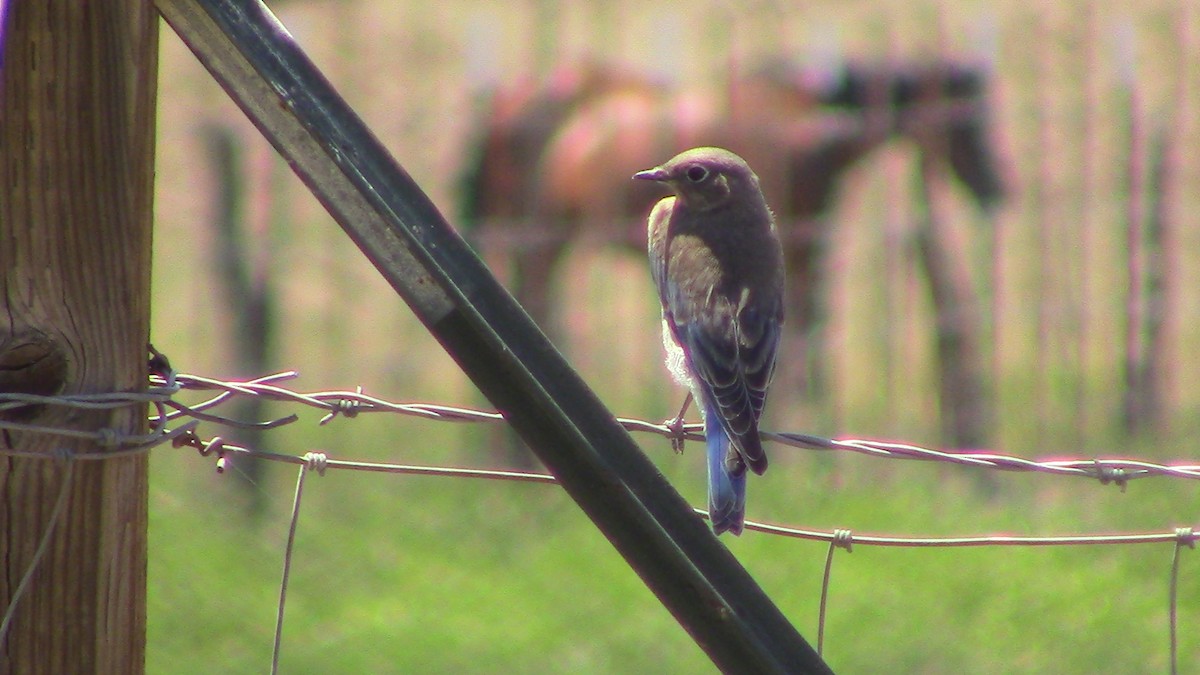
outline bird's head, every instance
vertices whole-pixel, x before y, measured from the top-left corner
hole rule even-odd
[[[726,204],[733,196],[749,196],[759,193],[758,178],[742,158],[728,150],[712,147],[693,148],[680,154],[660,166],[634,174],[633,179],[658,181],[667,184],[675,193],[680,201],[689,208],[697,210],[707,210]]]

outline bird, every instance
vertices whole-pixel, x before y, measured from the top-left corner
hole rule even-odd
[[[655,181],[669,187],[674,194],[661,199],[653,207],[648,218],[647,237],[651,272],[662,307],[662,330],[668,370],[677,382],[688,388],[704,420],[708,473],[709,518],[714,533],[740,535],[744,526],[747,468],[761,475],[769,464],[759,434],[759,422],[774,372],[784,317],[784,260],[774,218],[761,191],[758,177],[743,159],[731,151],[714,147],[699,147],[682,152],[661,165],[635,174],[633,179]]]

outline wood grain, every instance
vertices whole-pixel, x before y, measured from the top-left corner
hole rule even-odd
[[[29,351],[31,340],[55,366],[34,385],[46,388],[56,376],[67,393],[142,389],[145,385],[148,330],[158,18],[148,3],[135,0],[104,2],[55,1],[12,4],[9,14],[0,92],[0,343]],[[0,673],[123,673],[144,671],[147,504],[147,460],[144,456],[108,461],[75,461],[71,469],[68,501],[28,592],[20,601],[7,639],[0,647]],[[62,462],[3,457],[0,466],[0,605],[6,608],[47,527],[66,472]],[[129,434],[145,431],[145,409],[96,413],[47,407],[30,422],[86,430],[109,428]],[[71,443],[60,437],[10,431],[0,442],[21,449],[52,453],[63,447],[74,453],[103,452],[93,442]],[[7,361],[25,364],[21,353]]]

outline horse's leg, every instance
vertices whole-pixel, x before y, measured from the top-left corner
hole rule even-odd
[[[927,280],[935,315],[936,340],[939,363],[940,396],[943,411],[946,442],[955,447],[978,448],[986,444],[993,415],[985,381],[981,349],[979,309],[967,272],[946,239],[943,226],[938,220],[931,194],[931,182],[940,179],[935,172],[938,163],[923,156],[919,197],[924,211],[916,229],[919,259]]]
[[[514,278],[513,293],[518,301],[543,332],[554,341],[558,341],[563,332],[557,321],[554,308],[553,277],[565,252],[566,240],[555,237],[554,240],[539,241],[526,245],[522,245],[514,260]],[[534,236],[541,236],[540,232]]]
[[[954,123],[947,131],[947,161],[953,173],[966,187],[976,203],[986,214],[996,209],[1005,196],[1005,188],[995,151],[990,143],[982,120],[974,119]]]
[[[552,281],[560,259],[566,251],[566,240],[557,236],[552,239],[540,239],[517,245],[513,258],[513,277],[510,283],[510,291],[534,321],[551,340],[556,342],[563,332],[554,311],[554,297]],[[506,425],[499,428],[501,432],[491,436],[494,447],[501,449],[507,464],[515,468],[531,468],[537,465],[535,456],[528,450],[511,428]],[[529,233],[536,237],[542,237],[545,232],[539,230]]]

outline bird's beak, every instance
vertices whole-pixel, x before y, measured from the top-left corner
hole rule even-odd
[[[633,175],[632,179],[658,181],[664,181],[667,177],[667,172],[661,167],[656,167],[648,170],[641,171]]]

